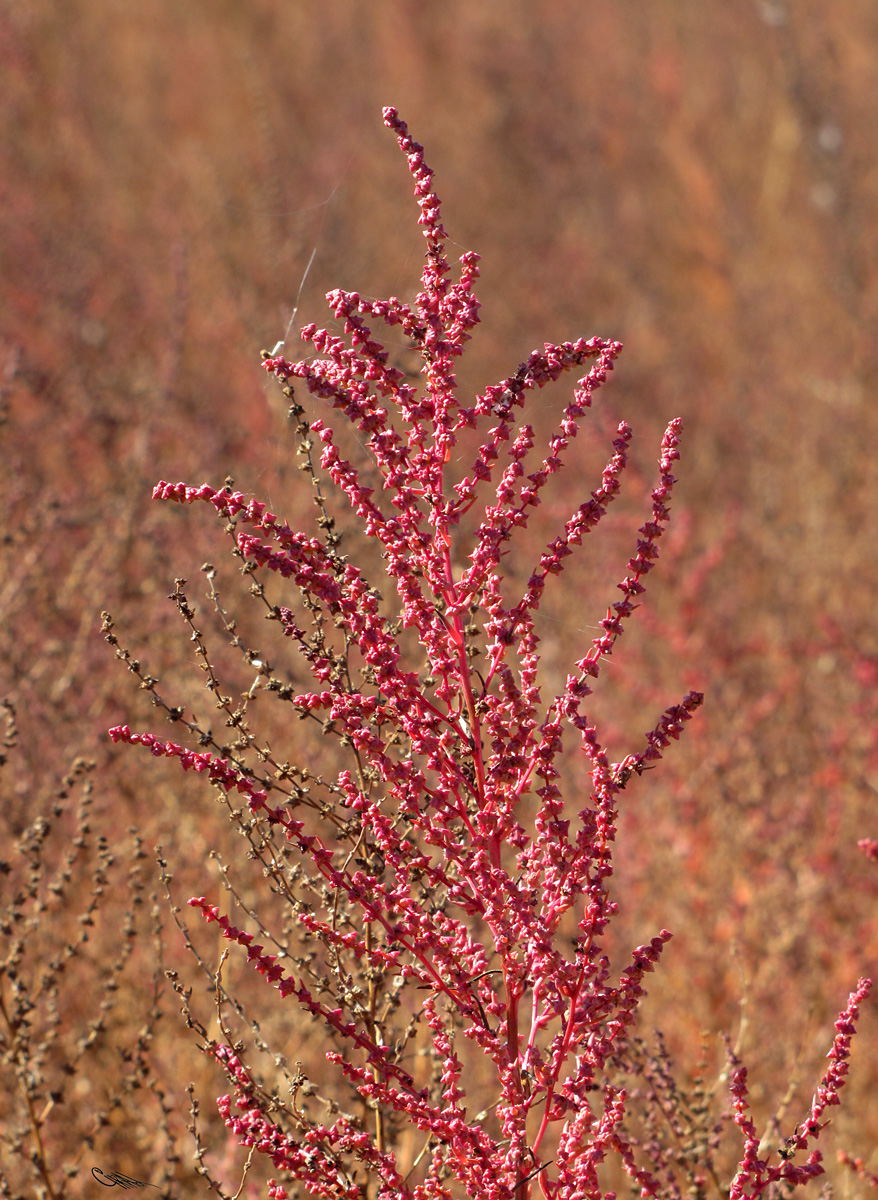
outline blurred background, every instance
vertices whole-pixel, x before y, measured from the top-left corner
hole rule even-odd
[[[427,151],[454,257],[470,248],[482,254],[482,321],[458,373],[464,394],[501,379],[541,343],[599,335],[626,343],[620,363],[587,422],[557,508],[543,513],[547,536],[567,514],[575,473],[586,495],[622,416],[636,431],[630,498],[614,527],[626,540],[607,583],[598,551],[548,599],[542,633],[549,669],[562,673],[585,625],[602,617],[653,485],[661,432],[674,415],[685,419],[672,533],[629,644],[620,645],[601,714],[620,739],[641,733],[691,686],[706,692],[705,708],[663,765],[627,789],[617,873],[620,951],[665,925],[677,935],[650,990],[644,1028],[661,1027],[684,1079],[698,1066],[701,1030],[740,1039],[761,1122],[801,1120],[849,989],[878,963],[878,874],[856,841],[878,835],[878,635],[875,622],[878,412],[878,7],[869,0],[741,0],[696,4],[686,0],[503,0],[314,4],[288,0],[6,1],[0,10],[0,349],[4,531],[0,607],[0,691],[16,708],[17,734],[8,726],[2,821],[13,838],[54,805],[59,864],[72,817],[56,799],[76,757],[96,763],[92,809],[124,875],[133,860],[132,825],[145,837],[144,886],[154,888],[153,845],[176,846],[184,881],[212,817],[204,792],[107,746],[108,724],[164,729],[100,638],[100,610],[112,611],[120,638],[174,689],[199,686],[186,635],[165,595],[223,548],[208,517],[150,501],[158,478],[220,485],[228,474],[292,522],[308,502],[292,461],[285,400],[260,371],[260,350],[283,338],[298,299],[297,325],[323,321],[329,287],[413,299],[424,259],[410,177],[380,108],[394,104]],[[171,1185],[189,1178],[185,1083],[198,1077],[208,1108],[218,1080],[189,1045],[172,996],[151,1053],[163,1099],[120,1103],[94,1136],[110,1167]],[[834,1165],[835,1148],[863,1155],[878,1172],[878,1019],[867,1011],[854,1057],[850,1098],[826,1136],[828,1167],[846,1196],[866,1186]],[[127,1038],[136,1037],[154,966],[139,950],[128,961],[124,999],[97,1063],[78,1078],[78,1120],[106,1107]],[[46,1132],[58,1172],[83,1152],[85,1124]],[[84,977],[115,956],[116,921],[97,924]],[[564,382],[536,397],[537,425],[549,431],[570,389]],[[80,992],[59,1028],[88,1017]]]

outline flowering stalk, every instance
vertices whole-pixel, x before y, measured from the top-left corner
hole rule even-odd
[[[663,929],[614,977],[602,941],[616,907],[609,894],[620,792],[678,736],[703,699],[694,691],[665,711],[639,747],[614,764],[584,703],[642,594],[668,519],[682,423],[674,419],[665,430],[651,512],[593,643],[549,702],[542,699],[536,617],[546,585],[600,521],[619,490],[632,433],[622,422],[599,483],[540,554],[521,593],[512,596],[500,560],[523,534],[622,347],[598,338],[545,346],[467,407],[458,398],[454,367],[478,319],[478,255],[465,252],[453,283],[431,171],[394,108],[383,113],[409,163],[427,247],[421,290],[412,304],[335,290],[326,297],[345,337],[309,324],[300,331],[314,353],[302,362],[265,355],[264,368],[284,384],[306,459],[319,441],[321,468],[343,494],[364,534],[377,541],[399,601],[387,606],[361,570],[343,555],[315,475],[321,537],[297,532],[259,502],[227,488],[158,483],[155,496],[181,503],[206,502],[230,525],[246,574],[258,581],[268,571],[284,581],[286,603],[269,602],[261,581],[252,586],[311,674],[312,688],[300,691],[260,662],[267,688],[337,736],[351,764],[325,780],[320,804],[287,783],[296,772],[259,751],[275,773],[246,766],[243,755],[198,752],[119,726],[110,734],[207,775],[225,793],[242,793],[270,848],[268,871],[295,910],[297,932],[312,948],[308,960],[287,949],[271,955],[203,896],[190,901],[286,999],[321,1021],[333,1046],[325,1056],[365,1105],[361,1120],[345,1114],[328,1126],[295,1103],[282,1119],[269,1108],[235,1047],[210,1045],[236,1090],[219,1104],[229,1128],[317,1196],[430,1200],[461,1194],[493,1200],[524,1200],[535,1186],[549,1200],[602,1196],[599,1166],[612,1153],[647,1196],[659,1187],[621,1130],[627,1095],[612,1082],[612,1069],[670,933]],[[528,472],[536,432],[517,418],[530,393],[572,371],[581,373],[542,459]],[[317,400],[349,421],[381,477],[378,493],[343,455],[327,417],[306,421],[293,389],[299,380]],[[588,759],[592,788],[574,816],[561,799],[561,761],[569,731]],[[377,321],[402,332],[423,358],[421,387],[411,384],[371,331]],[[499,1096],[475,1117],[466,1105],[472,1063],[488,1068]],[[282,864],[290,847],[311,868],[315,903],[301,903]],[[421,1030],[434,1068],[432,1081],[401,1064],[413,1027]],[[469,429],[481,432],[473,467],[464,478],[450,478],[454,448]],[[427,1136],[415,1160],[398,1160],[392,1138],[402,1119]],[[454,540],[475,511],[474,547],[464,568],[453,565]],[[312,963],[318,948],[326,967],[318,993],[293,964]],[[754,1167],[747,1159],[736,1195],[743,1196]],[[270,1195],[288,1195],[275,1180]]]
[[[836,1035],[828,1056],[830,1063],[813,1098],[808,1116],[783,1143],[778,1165],[759,1158],[760,1143],[749,1110],[746,1081],[747,1071],[732,1054],[733,1072],[731,1086],[735,1122],[744,1134],[744,1155],[730,1189],[729,1200],[756,1200],[770,1185],[783,1181],[789,1185],[801,1185],[824,1173],[821,1151],[811,1146],[806,1162],[797,1164],[792,1161],[796,1153],[807,1150],[829,1120],[823,1120],[826,1108],[840,1104],[839,1093],[846,1080],[850,1049],[860,1005],[868,995],[873,981],[863,978],[850,996],[846,1007],[835,1023]]]

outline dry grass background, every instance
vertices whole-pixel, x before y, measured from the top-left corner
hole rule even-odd
[[[629,645],[622,647],[600,714],[636,735],[691,685],[707,692],[706,708],[664,765],[632,786],[619,853],[620,949],[665,924],[677,935],[653,984],[644,1020],[663,1030],[683,1080],[698,1064],[701,1030],[737,1033],[743,1004],[745,1050],[760,1119],[768,1122],[796,1078],[789,1114],[802,1110],[849,987],[878,960],[878,877],[855,843],[878,832],[877,637],[874,617],[878,352],[878,9],[868,0],[703,3],[602,0],[279,3],[7,0],[0,12],[0,350],[3,379],[4,568],[0,582],[1,691],[16,707],[18,732],[3,770],[2,832],[11,843],[44,812],[52,822],[42,861],[59,871],[76,835],[76,782],[63,784],[76,757],[95,761],[89,828],[54,917],[50,906],[25,939],[37,980],[87,903],[101,835],[115,855],[90,939],[46,1008],[42,1105],[67,1081],[43,1128],[56,1195],[69,1166],[69,1195],[89,1195],[91,1164],[156,1182],[173,1195],[195,1194],[184,1085],[195,1080],[217,1173],[238,1174],[207,1109],[221,1083],[199,1059],[166,990],[141,1088],[131,1052],[153,1006],[153,846],[164,844],[179,901],[218,884],[208,848],[229,839],[208,795],[167,771],[108,749],[103,730],[120,719],[164,731],[100,640],[99,612],[106,608],[171,696],[195,697],[199,679],[167,594],[178,574],[203,591],[198,565],[225,552],[205,515],[165,510],[148,499],[157,478],[221,482],[228,472],[293,522],[306,503],[290,456],[283,402],[259,372],[259,350],[283,336],[312,249],[317,253],[301,292],[299,322],[323,319],[322,293],[336,285],[373,295],[413,295],[423,254],[408,177],[379,111],[393,103],[426,148],[452,239],[482,254],[482,321],[459,378],[471,390],[509,373],[536,344],[594,334],[622,339],[627,349],[579,451],[585,490],[609,429],[624,415],[637,431],[635,496],[615,524],[627,536],[650,484],[661,429],[674,414],[686,422],[674,537]],[[865,1012],[848,1097],[827,1138],[830,1177],[839,1195],[862,1195],[867,1184],[831,1165],[836,1146],[878,1162],[878,1018]],[[544,611],[547,667],[558,672],[607,601],[603,551],[590,551]],[[139,929],[106,1027],[69,1076],[62,1075],[118,956],[131,867],[139,866],[144,902],[132,910]],[[14,1146],[3,1158],[9,1196],[41,1194]],[[7,1061],[0,1116],[10,1131],[22,1117],[22,1084]],[[8,904],[26,875],[26,860],[10,849],[2,896]],[[187,969],[173,926],[165,930],[164,966]],[[562,403],[560,391],[539,396],[547,425]],[[135,825],[147,856],[136,860]]]

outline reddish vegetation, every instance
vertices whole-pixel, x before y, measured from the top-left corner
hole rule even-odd
[[[147,500],[156,478],[204,478],[265,497],[291,528],[327,536],[310,514],[316,460],[294,452],[312,408],[285,425],[286,399],[259,383],[258,348],[283,337],[313,247],[298,323],[308,323],[328,286],[358,287],[362,296],[410,293],[420,252],[406,218],[411,206],[377,113],[390,96],[432,149],[454,242],[479,247],[484,320],[458,366],[460,397],[476,396],[551,335],[612,334],[627,344],[618,371],[566,453],[570,478],[530,518],[528,544],[544,548],[596,485],[623,412],[640,437],[624,447],[628,485],[602,521],[602,543],[583,547],[531,610],[549,696],[607,621],[607,582],[620,577],[652,483],[649,448],[671,416],[683,415],[685,459],[658,570],[627,631],[587,710],[619,764],[675,693],[704,692],[706,704],[662,769],[636,776],[637,758],[624,765],[606,952],[619,968],[662,927],[673,931],[626,1049],[632,1099],[624,1135],[660,1164],[659,1190],[728,1188],[742,1158],[741,1196],[806,1170],[811,1092],[846,995],[877,956],[875,639],[870,521],[875,490],[871,393],[876,381],[873,70],[878,31],[871,5],[638,6],[519,5],[360,7],[346,0],[314,15],[264,2],[244,10],[158,2],[148,11],[64,10],[31,0],[0,15],[0,50],[9,121],[0,154],[4,453],[7,523],[0,605],[7,719],[2,853],[5,1194],[69,1195],[94,1163],[180,1195],[195,1188],[187,1112],[197,1102],[201,1163],[234,1195],[245,1160],[213,1110],[222,1072],[200,1058],[171,991],[175,985],[207,1044],[270,1048],[248,1098],[264,1111],[285,1070],[296,1109],[312,1111],[331,1084],[313,1027],[267,1011],[265,982],[241,972],[233,947],[211,1001],[161,897],[164,877],[176,903],[203,894],[225,929],[289,920],[261,876],[233,875],[241,844],[225,810],[163,764],[109,749],[104,730],[120,721],[150,727],[126,683],[135,677],[180,730],[207,707],[187,646],[212,686],[216,746],[235,747],[256,705],[260,740],[329,781],[339,767],[311,719],[288,728],[253,688],[265,627],[251,600],[222,567],[223,541],[203,519]],[[875,1015],[863,1004],[844,1103],[819,1137],[830,1179],[875,1181]],[[573,389],[564,379],[530,398],[536,445],[560,426]],[[421,366],[416,330],[400,328],[386,368],[413,382]],[[724,1034],[750,1074],[730,1073],[743,1149],[728,1124],[713,1132],[729,1095]],[[362,441],[339,432],[338,456],[380,487]],[[112,610],[103,632],[139,649],[121,676],[100,640],[100,610]],[[196,927],[187,936],[213,978],[226,941]],[[517,551],[502,561],[511,592],[528,593],[532,556]],[[584,761],[564,781],[570,819],[594,784]],[[470,1118],[499,1098],[467,1059]],[[399,1163],[414,1163],[424,1144],[387,1116],[383,1138],[399,1137]],[[378,555],[359,560],[350,519],[338,523],[352,557],[373,581],[385,571]],[[824,1086],[831,1092],[848,1064],[845,1020]],[[456,578],[479,542],[448,534]],[[337,292],[338,318],[352,325],[364,311]],[[410,1036],[415,1057],[433,1041],[422,1026]],[[478,446],[463,437],[457,479]],[[253,1165],[247,1193],[272,1172]],[[600,1186],[626,1186],[605,1164]],[[185,583],[205,559],[219,565]]]

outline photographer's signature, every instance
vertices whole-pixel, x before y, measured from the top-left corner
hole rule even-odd
[[[91,1172],[93,1176],[102,1186],[109,1187],[120,1187],[124,1189],[139,1188],[146,1186],[156,1187],[158,1191],[157,1185],[147,1184],[128,1177],[121,1173],[115,1172],[108,1174],[98,1168],[94,1167]]]

